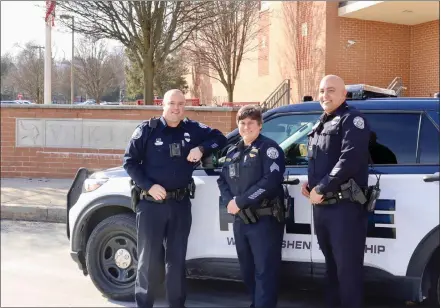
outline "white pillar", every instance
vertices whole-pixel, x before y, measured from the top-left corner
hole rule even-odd
[[[51,50],[51,33],[52,27],[51,22],[52,22],[50,17],[46,23],[46,29],[45,50],[44,73],[44,104],[50,104],[52,103],[51,80],[51,69],[52,65]]]

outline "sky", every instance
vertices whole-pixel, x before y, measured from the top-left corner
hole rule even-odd
[[[17,44],[23,48],[27,42],[34,40],[36,45],[45,46],[45,24],[44,20],[45,12],[45,1],[9,1],[1,0],[1,37],[1,43],[0,47],[2,56],[8,52],[14,54],[20,53],[20,47],[16,46]],[[70,30],[62,26],[58,16],[60,14],[56,14],[55,26],[52,29],[51,39],[52,41],[52,54],[57,59],[71,59],[71,45],[72,35]],[[121,45],[114,41],[109,41],[108,44],[109,49]],[[80,34],[75,33],[76,42]]]

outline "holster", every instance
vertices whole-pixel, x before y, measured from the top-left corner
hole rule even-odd
[[[194,199],[195,198],[195,194],[196,186],[193,178],[192,178],[188,186],[189,193],[189,197],[190,199]]]
[[[368,212],[372,212],[375,210],[376,202],[380,195],[381,191],[378,185],[373,185],[375,186],[369,186],[367,190],[367,201],[365,205],[365,207]]]
[[[132,180],[130,180],[131,199],[131,207],[134,212],[136,212],[136,209],[138,204],[140,200],[141,188],[137,186],[135,182]]]
[[[339,202],[342,200],[349,200],[352,202],[356,202],[365,205],[368,200],[366,197],[365,190],[361,189],[357,183],[351,178],[349,181],[341,185],[340,188],[341,190],[335,193],[328,193],[324,195],[324,201],[319,204],[334,204]]]
[[[278,222],[283,223],[285,222],[286,214],[286,210],[284,204],[280,198],[277,197],[272,200],[265,199],[262,203],[260,208],[250,207],[240,210],[237,215],[241,218],[244,223],[247,224],[257,223],[260,217],[265,216],[274,216]]]

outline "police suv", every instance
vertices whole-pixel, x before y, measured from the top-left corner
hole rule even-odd
[[[369,185],[374,185],[380,176],[381,193],[374,211],[370,214],[365,256],[366,282],[387,291],[388,296],[397,296],[405,300],[420,302],[427,299],[439,304],[440,240],[439,215],[440,105],[440,98],[412,98],[396,97],[394,91],[363,85],[348,86],[348,104],[363,112],[370,124],[371,129],[370,152],[372,160]],[[117,300],[133,300],[137,264],[135,215],[131,208],[130,178],[121,166],[97,172],[91,172],[83,168],[78,171],[67,196],[67,235],[70,240],[71,256],[85,275],[89,275],[94,284],[105,296]],[[299,185],[287,185],[290,195],[294,200],[286,226],[283,245],[283,280],[314,281],[323,277],[325,272],[324,256],[320,250],[314,228],[311,204],[301,194],[300,185],[307,181],[307,161],[306,152],[307,136],[322,112],[319,102],[306,102],[281,107],[265,112],[262,134],[277,141],[285,152],[286,167],[286,177],[292,180],[299,179]],[[187,275],[192,278],[241,280],[235,247],[232,225],[233,218],[219,202],[220,193],[216,182],[228,147],[240,139],[237,129],[227,135],[229,145],[217,153],[216,157],[205,157],[201,165],[194,170],[193,176],[196,186],[196,192],[192,204],[193,221],[188,244],[187,261]]]

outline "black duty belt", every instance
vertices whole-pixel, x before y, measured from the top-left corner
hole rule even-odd
[[[274,200],[270,201],[265,199],[261,206],[264,206],[257,208],[253,207],[249,207],[241,210],[236,214],[245,224],[256,223],[259,219],[259,217],[266,216],[272,216],[276,218],[279,222],[283,222],[285,217],[285,210],[282,201],[278,200]]]
[[[156,200],[150,195],[149,195],[147,191],[142,190],[140,196],[140,200],[145,200],[154,202],[159,203],[164,203],[166,200],[171,199],[180,201],[184,199],[185,197],[190,195],[190,190],[187,188],[182,188],[178,189],[169,191],[166,191],[166,195],[165,199],[161,200]]]
[[[344,190],[346,191],[339,191],[335,193],[327,193],[324,197],[324,201],[320,202],[322,203],[316,204],[318,205],[335,204],[343,200],[352,200],[351,194],[349,190]],[[366,189],[362,189],[363,193],[366,194]]]

